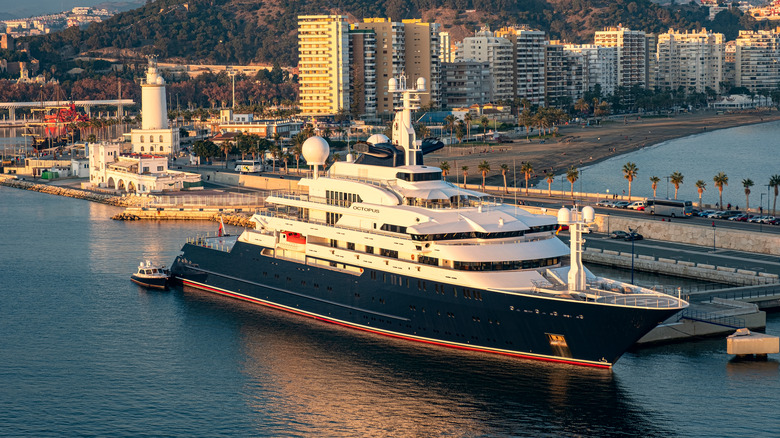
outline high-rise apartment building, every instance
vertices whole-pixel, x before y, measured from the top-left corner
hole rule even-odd
[[[521,27],[508,27],[496,31],[493,35],[509,40],[513,45],[514,98],[526,99],[535,105],[545,106],[545,84],[546,80],[545,71],[546,43],[545,32]]]
[[[349,31],[350,85],[350,113],[360,118],[372,118],[376,117],[377,84],[376,79],[376,35],[373,30],[367,29],[360,30],[354,29]]]
[[[459,108],[466,107],[476,104],[482,105],[491,101],[492,93],[492,77],[489,62],[459,60],[453,63],[442,63],[442,103],[445,108]]]
[[[763,90],[769,90],[775,88],[780,81],[780,32],[773,30],[761,31],[740,31],[735,46],[735,85],[739,87],[746,87],[753,93]]]
[[[602,96],[608,96],[614,94],[617,83],[617,47],[601,47],[593,44],[585,45],[576,45],[570,44],[564,46],[564,50],[582,54],[583,68],[583,89],[586,91],[595,91],[597,84]]]
[[[705,28],[698,32],[676,32],[671,28],[667,33],[658,34],[656,73],[656,86],[661,88],[676,89],[681,86],[688,90],[693,88],[698,92],[703,92],[708,88],[719,92],[720,84],[723,78],[725,47],[723,34],[707,32]]]
[[[439,25],[435,23],[425,23],[420,20],[405,20],[401,22],[395,22],[382,18],[368,18],[354,25],[353,29],[372,30],[376,36],[376,62],[377,114],[392,114],[394,106],[400,106],[400,95],[387,92],[389,79],[405,74],[410,84],[420,78],[425,78],[429,94],[421,94],[421,104],[440,106],[440,85],[441,77],[439,53],[440,49],[439,34]]]
[[[343,111],[348,111],[350,106],[349,97],[349,27],[346,16],[328,15],[298,16],[299,74],[299,96],[301,116],[331,116]]]
[[[452,44],[449,32],[439,32],[439,40],[440,48],[439,59],[441,63],[450,63],[455,61],[455,52],[452,48]]]
[[[488,62],[492,76],[491,100],[495,101],[504,100],[512,100],[514,96],[514,75],[513,44],[507,39],[494,36],[488,28],[484,28],[476,32],[474,37],[465,37],[458,54],[458,60]]]
[[[619,26],[604,29],[595,33],[594,41],[596,45],[604,47],[617,47],[618,86],[630,87],[634,85],[647,86],[648,64],[648,45],[646,33],[639,31],[635,31]]]

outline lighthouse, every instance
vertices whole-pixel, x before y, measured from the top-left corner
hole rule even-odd
[[[141,129],[132,129],[131,134],[132,149],[134,153],[153,155],[175,155],[179,149],[180,142],[178,128],[169,128],[165,85],[165,81],[159,71],[156,57],[149,57],[146,75],[141,84],[142,92],[141,114],[142,118]]]
[[[167,108],[166,100],[165,81],[163,77],[159,75],[156,58],[150,56],[145,82],[141,83],[142,91],[142,129],[147,130],[168,129]]]

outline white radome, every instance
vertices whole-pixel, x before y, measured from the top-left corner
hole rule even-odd
[[[417,91],[425,91],[426,87],[426,82],[425,78],[421,77],[417,79]]]
[[[569,224],[571,221],[571,212],[568,208],[564,207],[562,207],[562,208],[558,210],[557,217],[559,225],[560,224]]]
[[[303,143],[302,150],[302,154],[304,158],[309,165],[318,165],[323,166],[325,163],[329,155],[329,146],[326,140],[318,136],[312,136]]]
[[[391,78],[388,82],[388,91],[391,92],[391,93],[396,91],[398,82],[397,79],[393,78]]]
[[[595,221],[595,210],[590,206],[585,206],[582,210],[583,221],[587,223],[591,223]]]
[[[374,145],[385,143],[389,143],[390,139],[386,136],[382,134],[373,134],[367,139],[367,143]]]

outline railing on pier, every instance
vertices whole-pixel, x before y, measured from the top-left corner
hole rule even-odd
[[[736,329],[746,327],[744,319],[731,316],[718,315],[717,313],[704,312],[695,310],[688,308],[678,314],[678,321],[685,319],[701,322],[705,322],[711,324]]]
[[[205,196],[193,195],[156,196],[145,198],[144,206],[154,208],[159,207],[163,208],[168,207],[223,207],[227,206],[232,207],[238,206],[247,207],[264,207],[266,194],[254,193],[250,194],[236,193],[230,193],[222,195],[209,195]]]

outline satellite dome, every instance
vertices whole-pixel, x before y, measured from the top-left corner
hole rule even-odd
[[[326,140],[318,136],[312,136],[303,143],[302,150],[302,154],[307,163],[311,165],[318,165],[323,166],[325,163],[329,155],[329,146]]]
[[[162,85],[164,84],[164,80],[162,76],[158,76],[156,82],[158,85]]]
[[[389,143],[390,139],[386,136],[382,134],[374,134],[367,139],[367,143],[374,145],[385,143]]]
[[[582,214],[584,222],[589,223],[590,223],[594,222],[595,218],[595,210],[590,206],[585,206],[582,210]]]
[[[421,77],[417,79],[417,91],[425,91],[426,87],[426,80],[422,77]]]
[[[397,81],[395,78],[391,78],[388,82],[388,91],[391,92],[391,93],[396,91],[397,89]]]
[[[569,224],[571,221],[571,212],[568,208],[564,207],[562,207],[562,208],[558,210],[557,217],[558,223],[561,224]]]

